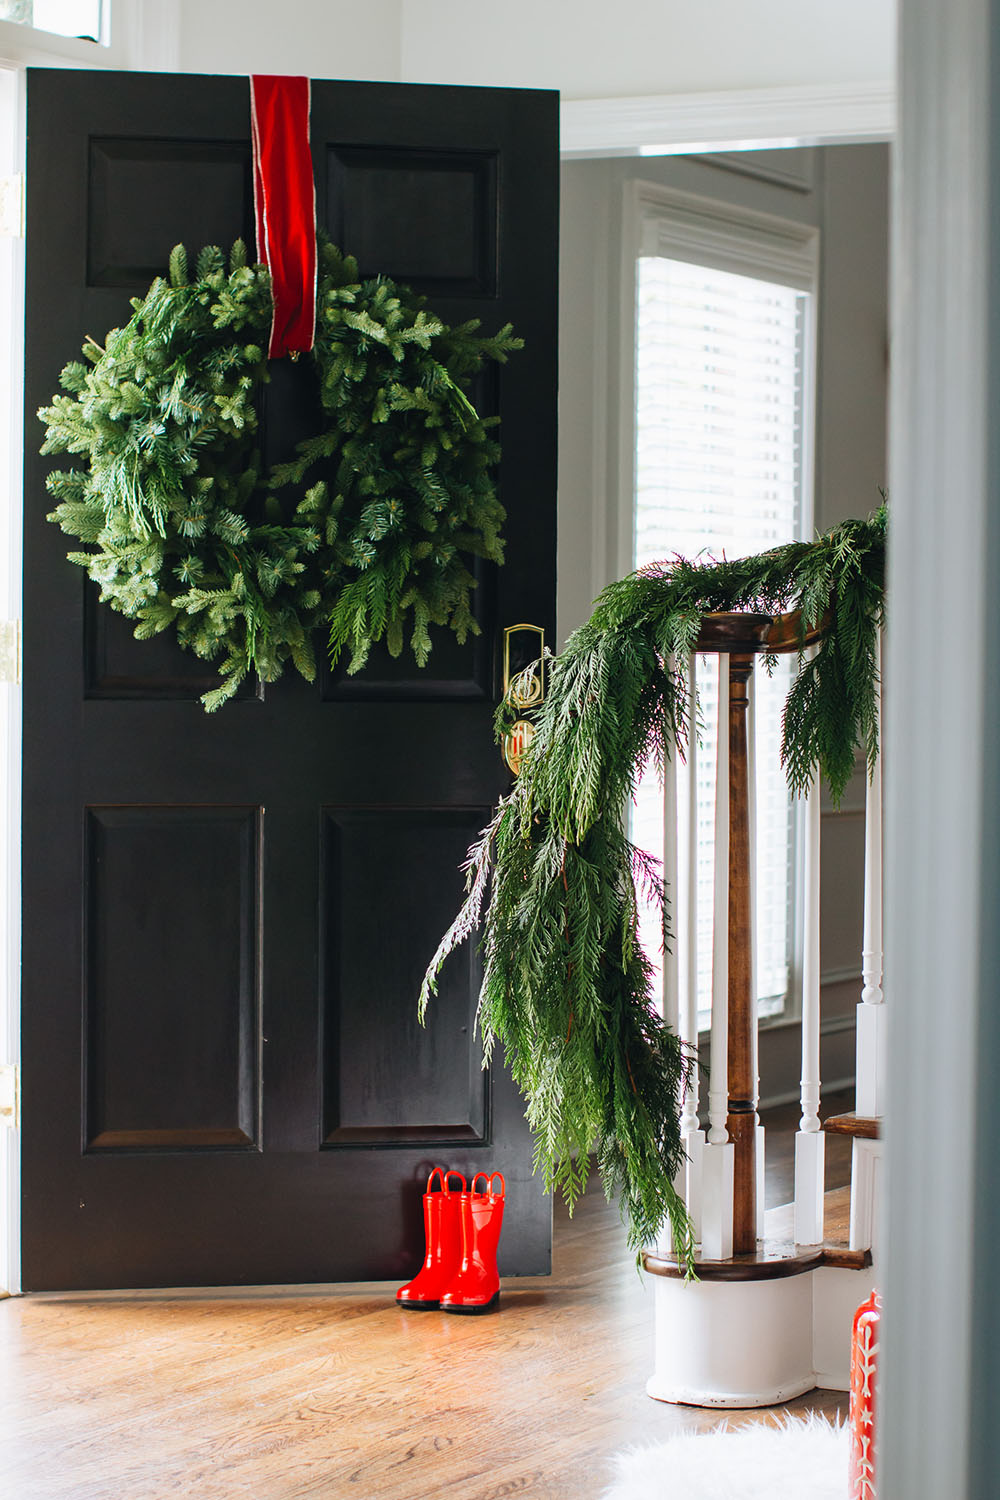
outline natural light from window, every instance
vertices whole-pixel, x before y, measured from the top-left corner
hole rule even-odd
[[[0,0],[0,19],[24,24],[49,33],[97,41],[101,41],[102,0]]]
[[[690,558],[740,558],[802,535],[806,404],[805,375],[809,294],[795,288],[661,256],[642,256],[638,263],[635,567],[680,555]],[[759,1014],[773,1017],[786,1009],[795,944],[796,809],[788,795],[779,758],[782,708],[794,659],[782,658],[773,678],[757,667],[755,692],[756,828],[756,971]],[[718,657],[704,656],[698,662],[702,722],[696,786],[699,1027],[707,1026],[711,1007]],[[655,768],[648,769],[632,813],[632,839],[663,859],[663,796]],[[658,916],[647,907],[642,913],[642,940],[661,980],[662,944]]]

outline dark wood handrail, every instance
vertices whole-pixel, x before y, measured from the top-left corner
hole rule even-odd
[[[819,623],[802,634],[802,611],[796,610],[774,616],[747,612],[711,612],[704,615],[696,649],[700,653],[748,652],[753,653],[790,654],[819,641],[832,626],[832,611],[827,611]]]

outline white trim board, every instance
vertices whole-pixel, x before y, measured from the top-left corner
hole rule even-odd
[[[819,230],[815,227],[693,193],[636,179],[629,184],[632,202],[626,206],[639,220],[639,255],[665,257],[776,282],[816,294],[819,280]]]
[[[21,617],[22,565],[21,540],[24,284],[24,239],[21,235],[0,240],[0,392],[4,395],[0,412],[0,485],[9,502],[0,513],[0,618],[14,622]],[[20,1014],[20,875],[21,689],[17,683],[0,683],[0,1064],[19,1064]],[[20,1131],[0,1124],[0,1294],[20,1291]],[[0,63],[0,175],[24,173],[24,69],[8,69]]]
[[[600,99],[564,100],[561,106],[561,152],[564,158],[635,155],[660,155],[886,141],[894,137],[896,125],[896,89],[892,81],[840,86],[797,87]]]

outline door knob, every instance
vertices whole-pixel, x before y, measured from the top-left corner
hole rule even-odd
[[[544,659],[545,653],[544,628],[530,624],[520,623],[504,628],[504,664],[503,683],[504,699],[519,716],[503,737],[503,755],[505,762],[514,775],[519,774],[521,760],[535,734],[534,723],[522,716],[525,711],[539,707],[544,698]],[[519,632],[530,632],[538,635],[538,658],[530,660],[529,664],[511,676],[511,637]]]

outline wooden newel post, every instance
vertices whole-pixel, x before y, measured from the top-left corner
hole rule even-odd
[[[757,1247],[757,1138],[756,1019],[753,989],[749,758],[748,751],[748,687],[756,655],[766,651],[791,651],[808,642],[800,637],[798,615],[728,614],[705,615],[697,647],[698,652],[721,653],[729,665],[720,682],[720,737],[728,732],[728,900],[726,909],[728,974],[726,991],[727,1099],[726,1133],[733,1148],[733,1255],[754,1255]]]
[[[733,1254],[755,1253],[757,1236],[756,1105],[757,1084],[754,1067],[754,998],[752,989],[751,870],[748,750],[748,683],[755,663],[752,654],[729,654],[729,750],[728,1057],[728,1106],[727,1129],[734,1153]]]

